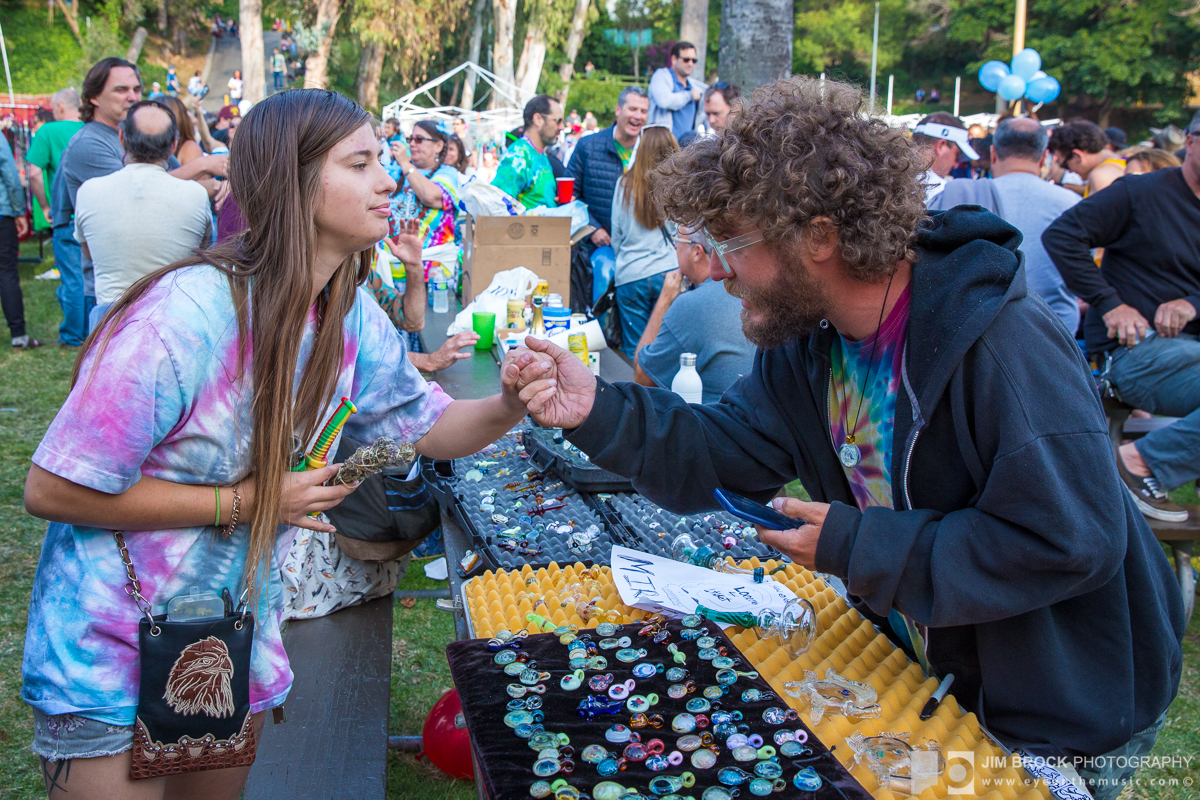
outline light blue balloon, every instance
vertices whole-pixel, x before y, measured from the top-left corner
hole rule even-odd
[[[1040,104],[1052,102],[1059,96],[1061,89],[1059,82],[1053,77],[1047,76],[1030,82],[1026,88],[1026,96],[1030,101]]]
[[[1039,69],[1029,80],[1031,81],[1046,77],[1048,76],[1044,71]]]
[[[1008,65],[996,60],[992,60],[987,62],[981,66],[978,74],[978,78],[983,88],[990,92],[996,92],[1002,79],[1009,75],[1010,71]]]
[[[1031,48],[1026,48],[1014,56],[1011,62],[1011,72],[1026,81],[1032,80],[1035,74],[1041,69],[1041,58],[1037,51]]]
[[[1020,99],[1025,93],[1026,89],[1026,81],[1018,75],[1013,74],[1006,77],[1001,81],[997,90],[1001,98],[1007,101],[1012,101]]]

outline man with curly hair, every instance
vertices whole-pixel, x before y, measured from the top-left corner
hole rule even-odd
[[[1183,612],[1170,567],[1148,526],[1121,487],[1101,406],[1080,351],[1046,305],[1028,290],[1017,230],[979,207],[962,207],[925,217],[920,177],[928,163],[911,141],[868,113],[860,90],[844,84],[789,77],[762,88],[730,119],[723,136],[700,140],[659,167],[656,193],[668,218],[706,229],[714,246],[709,273],[743,302],[743,330],[759,348],[752,370],[712,405],[689,405],[668,391],[598,380],[562,348],[528,339],[533,352],[519,360],[521,396],[538,423],[561,428],[597,465],[632,478],[640,493],[676,512],[691,513],[714,508],[713,489],[721,488],[766,501],[796,521],[796,529],[758,533],[800,565],[845,579],[852,602],[934,676],[955,675],[952,692],[1002,743],[1032,755],[1073,761],[1099,798],[1114,798],[1157,735],[1180,682]],[[775,498],[782,486],[799,478],[813,502]]]

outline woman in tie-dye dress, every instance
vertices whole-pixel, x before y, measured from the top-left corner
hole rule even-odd
[[[485,400],[455,402],[416,373],[382,308],[359,288],[369,273],[371,246],[386,234],[393,182],[380,163],[380,147],[367,112],[336,93],[308,89],[271,96],[246,115],[232,150],[231,184],[250,229],[227,243],[141,280],[115,305],[79,355],[72,391],[34,455],[25,495],[28,511],[50,521],[33,587],[24,657],[22,696],[35,713],[34,751],[42,758],[50,798],[237,798],[249,768],[226,769],[138,781],[128,779],[139,682],[138,609],[125,591],[126,573],[112,531],[121,529],[153,614],[164,614],[168,600],[197,588],[238,597],[246,590],[257,621],[250,667],[250,703],[256,721],[286,698],[293,678],[280,636],[281,589],[271,553],[278,536],[289,536],[289,525],[329,532],[331,525],[308,516],[337,504],[353,487],[323,487],[337,468],[290,473],[297,440],[307,450],[342,395],[357,404],[343,434],[367,443],[382,435],[416,443],[418,452],[444,458],[470,454],[501,435],[524,415],[507,362],[501,393]],[[420,242],[410,234],[401,244],[411,259],[419,259]],[[239,524],[227,530],[236,497]]]

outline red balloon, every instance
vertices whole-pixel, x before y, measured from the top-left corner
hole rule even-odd
[[[462,718],[462,706],[457,690],[452,690],[445,693],[433,706],[423,726],[422,733],[422,744],[424,753],[439,770],[452,777],[469,780],[475,779],[469,734],[464,722],[460,727],[456,720]]]

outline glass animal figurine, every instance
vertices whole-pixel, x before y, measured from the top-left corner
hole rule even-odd
[[[826,713],[862,719],[879,717],[881,712],[876,692],[871,686],[839,676],[833,668],[829,668],[823,681],[813,671],[806,671],[804,680],[797,682],[788,682],[783,685],[788,696],[803,700],[811,706],[810,717],[812,725],[818,724]]]

